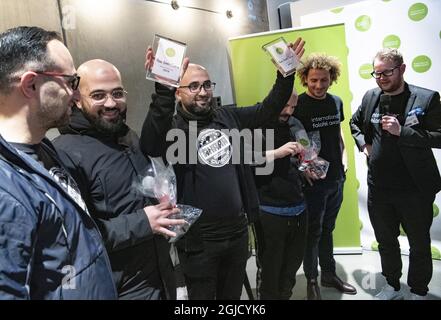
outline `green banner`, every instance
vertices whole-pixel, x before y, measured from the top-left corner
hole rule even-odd
[[[354,143],[350,134],[349,121],[352,115],[350,105],[352,97],[349,87],[347,58],[348,50],[346,46],[344,24],[330,26],[318,27],[298,30],[282,31],[251,35],[243,37],[230,39],[230,54],[236,102],[238,106],[247,106],[263,100],[273,85],[276,74],[276,69],[269,57],[262,49],[263,45],[281,36],[288,42],[293,42],[297,37],[301,37],[306,41],[305,50],[305,57],[309,54],[315,52],[321,52],[338,57],[342,65],[342,72],[338,82],[333,84],[329,92],[339,96],[343,100],[345,120],[342,124],[348,157],[348,170],[344,193],[344,200],[337,221],[336,229],[334,233],[334,243],[336,252],[361,252],[360,233],[360,222],[358,216],[358,198],[357,193],[358,183],[355,176],[354,157]],[[299,94],[306,90],[296,78],[295,86]]]

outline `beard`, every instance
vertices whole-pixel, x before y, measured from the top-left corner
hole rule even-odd
[[[199,100],[197,100],[205,103],[205,105],[204,106],[200,106],[197,102],[198,101],[194,101],[188,106],[186,106],[187,110],[191,113],[195,115],[204,115],[210,112],[212,108],[211,102],[211,98],[206,98],[208,99],[203,99]]]
[[[37,117],[41,122],[47,130],[54,128],[57,128],[65,126],[69,124],[71,112],[72,112],[72,106],[67,107],[53,101],[45,101],[45,103],[40,106],[37,113]],[[62,113],[59,112],[62,111]]]
[[[104,119],[101,115],[102,112],[100,111],[96,114],[90,114],[87,110],[83,109],[83,113],[85,117],[93,126],[96,130],[102,133],[109,134],[116,134],[120,133],[124,131],[126,127],[125,120],[126,122],[126,109],[122,111],[119,111],[118,117],[112,120],[108,120]]]

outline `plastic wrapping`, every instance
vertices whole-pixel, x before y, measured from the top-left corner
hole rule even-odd
[[[160,202],[170,202],[172,206],[180,209],[180,212],[169,216],[170,219],[184,219],[187,224],[169,226],[168,229],[176,233],[176,236],[170,238],[169,242],[173,243],[180,239],[200,216],[203,210],[201,209],[186,205],[177,204],[177,194],[176,177],[172,165],[165,166],[161,158],[151,158],[152,170],[149,170],[148,175],[142,179],[142,192],[147,196],[156,198]]]

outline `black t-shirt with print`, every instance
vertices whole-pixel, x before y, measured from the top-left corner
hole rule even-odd
[[[232,164],[232,159],[229,154],[233,152],[231,141],[227,135],[222,135],[220,130],[224,129],[216,123],[210,123],[207,127],[203,128],[198,134],[198,164],[185,165],[184,175],[185,175],[183,190],[184,196],[183,203],[189,204],[204,210],[198,222],[202,232],[201,237],[208,240],[223,240],[230,237],[233,234],[241,234],[247,227],[247,223],[246,216],[243,209],[240,187],[236,165]]]
[[[321,146],[319,156],[330,163],[326,178],[323,180],[330,181],[336,181],[344,179],[344,171],[342,161],[342,156],[341,137],[340,124],[344,119],[342,100],[338,97],[327,93],[325,99],[316,99],[311,97],[305,93],[299,95],[297,107],[294,110],[293,116],[301,121],[309,135],[313,131],[319,131]],[[319,179],[316,183],[320,183]]]
[[[381,115],[379,111],[379,105],[377,105],[371,117],[371,122],[373,129],[373,135],[372,150],[369,161],[368,184],[377,187],[382,188],[402,190],[411,190],[416,188],[405,164],[401,153],[398,146],[399,137],[391,134],[381,129]],[[391,97],[389,113],[395,115],[402,126],[405,122],[404,115],[405,107],[410,96],[410,92],[407,87],[402,93]]]

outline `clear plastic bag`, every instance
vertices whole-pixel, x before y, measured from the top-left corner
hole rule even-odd
[[[320,152],[321,146],[320,134],[319,131],[314,131],[307,133],[304,129],[300,129],[295,132],[296,141],[300,143],[305,147],[305,151],[301,156],[301,161],[299,167],[299,171],[304,171],[308,170],[316,175],[321,179],[325,179],[330,163],[326,160],[317,156]]]
[[[169,239],[170,244],[178,240],[183,236],[200,216],[203,210],[201,209],[186,205],[177,204],[177,197],[176,176],[171,165],[165,166],[161,158],[150,158],[152,166],[151,170],[149,170],[147,175],[142,180],[142,192],[147,196],[156,198],[160,202],[169,202],[172,206],[180,209],[179,213],[169,216],[170,219],[184,219],[187,224],[170,226],[168,229],[176,233],[177,235]]]

